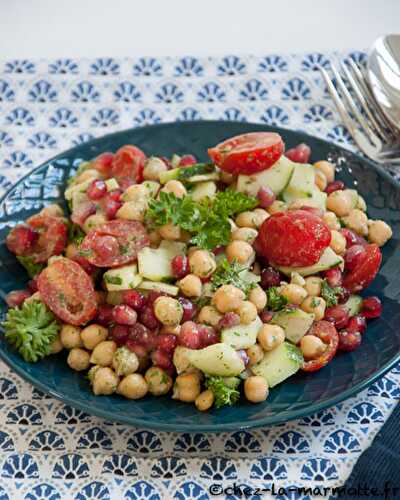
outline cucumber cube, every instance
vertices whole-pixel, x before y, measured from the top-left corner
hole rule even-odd
[[[314,314],[307,313],[300,309],[284,309],[275,313],[271,321],[272,324],[281,326],[284,330],[286,339],[295,344],[297,344],[310,328],[314,320]]]
[[[221,334],[221,338],[222,342],[229,345],[235,349],[235,350],[246,349],[250,347],[255,344],[257,339],[257,335],[262,325],[261,319],[257,315],[257,317],[254,321],[247,325],[241,324],[240,325],[228,328],[222,330]]]
[[[243,361],[232,347],[224,343],[217,343],[202,349],[196,350],[191,350],[189,354],[189,362],[195,367],[207,374],[227,377],[239,375],[245,368],[244,362]]]
[[[132,264],[117,268],[111,269],[104,273],[103,277],[106,287],[108,291],[115,291],[126,290],[136,288],[142,282],[142,277],[137,273],[137,264]]]

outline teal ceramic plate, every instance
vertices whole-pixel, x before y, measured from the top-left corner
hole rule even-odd
[[[371,217],[386,220],[394,229],[394,238],[383,249],[383,267],[367,293],[378,295],[384,303],[382,318],[370,322],[361,347],[353,353],[340,354],[325,368],[314,374],[298,374],[272,390],[266,403],[255,405],[242,401],[236,406],[203,413],[198,412],[193,405],[187,405],[166,397],[158,398],[150,397],[134,402],[118,397],[94,397],[85,378],[69,369],[63,355],[50,357],[36,364],[25,363],[1,338],[0,343],[0,357],[17,373],[38,388],[70,405],[105,419],[162,430],[191,432],[200,431],[228,431],[280,423],[321,410],[355,394],[381,376],[400,360],[400,188],[391,177],[370,162],[330,143],[297,132],[247,123],[197,121],[156,125],[124,131],[91,141],[68,151],[45,163],[16,184],[0,202],[0,256],[1,260],[0,275],[1,289],[5,292],[23,287],[27,279],[25,272],[5,247],[4,240],[10,225],[25,219],[48,203],[63,203],[63,192],[66,180],[81,161],[90,159],[104,151],[114,151],[124,144],[134,143],[150,154],[169,156],[174,153],[192,153],[205,160],[207,147],[234,135],[249,131],[266,130],[280,132],[288,148],[305,141],[312,147],[312,160],[332,158],[339,164],[338,176],[350,187],[355,186],[366,199]],[[1,312],[6,312],[3,302]]]

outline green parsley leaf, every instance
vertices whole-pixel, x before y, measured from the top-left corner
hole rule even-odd
[[[17,259],[20,263],[26,270],[30,278],[33,278],[43,270],[45,266],[45,264],[40,263],[36,263],[34,262],[32,257],[30,256],[16,256]]]
[[[240,289],[248,296],[250,290],[256,286],[256,283],[246,282],[239,274],[247,268],[241,266],[235,261],[229,263],[227,259],[223,258],[220,262],[216,270],[213,274],[211,280],[212,289],[215,290],[223,285],[230,284]]]
[[[338,298],[337,296],[341,294],[343,290],[342,287],[331,287],[328,283],[326,279],[325,278],[322,282],[321,287],[321,295],[324,300],[325,300],[327,307],[331,307],[337,305],[338,303]]]
[[[212,391],[214,395],[215,401],[214,403],[216,408],[219,408],[226,405],[230,406],[235,404],[238,400],[240,396],[239,391],[235,387],[231,387],[227,385],[222,377],[218,376],[207,376],[205,383],[206,387]]]
[[[280,294],[277,287],[271,287],[266,290],[267,298],[267,308],[273,311],[277,311],[283,308],[288,302],[289,301],[285,297]]]
[[[80,226],[74,223],[70,223],[68,227],[68,239],[69,243],[73,243],[77,245],[78,247],[82,242],[86,235],[84,231],[82,230]]]

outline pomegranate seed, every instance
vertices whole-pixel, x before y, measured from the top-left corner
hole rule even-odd
[[[239,315],[233,312],[227,312],[229,313],[225,313],[223,317],[219,320],[218,325],[218,329],[222,330],[223,329],[230,328],[236,326],[240,324],[240,319]]]
[[[115,189],[117,190],[113,190],[108,193],[108,199],[115,201],[121,202],[122,192],[120,189]]]
[[[351,317],[347,326],[346,329],[349,333],[357,332],[364,333],[367,327],[367,323],[365,317],[361,315],[356,315],[352,317]]]
[[[172,260],[171,262],[171,266],[173,275],[176,279],[180,279],[184,278],[188,273],[189,275],[189,263],[188,258],[184,255],[176,255]]]
[[[204,347],[217,343],[221,340],[220,339],[218,332],[212,327],[207,325],[198,324],[197,326],[199,333],[201,341],[201,346]]]
[[[337,329],[345,328],[349,321],[349,315],[346,309],[342,306],[339,305],[337,306],[330,307],[326,309],[324,319],[334,324]]]
[[[96,157],[93,161],[93,168],[104,174],[108,174],[111,168],[114,157],[114,154],[110,152],[105,152]]]
[[[88,201],[78,205],[77,209],[74,210],[71,215],[71,219],[75,224],[82,225],[89,216],[95,214],[96,212],[96,206],[92,201]]]
[[[113,339],[119,346],[123,345],[127,342],[129,334],[129,329],[127,326],[123,325],[115,325],[110,328],[111,335]]]
[[[259,201],[259,206],[263,208],[267,208],[271,206],[276,199],[276,195],[275,194],[269,186],[262,186],[259,190],[257,194],[257,197]]]
[[[175,335],[169,334],[161,334],[157,336],[156,344],[158,348],[164,351],[168,352],[172,352],[175,348],[177,344],[177,338]]]
[[[155,348],[157,341],[157,336],[155,333],[148,330],[146,330],[139,334],[137,338],[138,343],[142,345],[149,351],[153,350]]]
[[[271,287],[275,287],[280,285],[281,279],[280,273],[272,267],[268,267],[262,271],[261,276],[261,284],[262,288],[267,289]]]
[[[136,311],[140,311],[144,307],[146,303],[146,299],[143,294],[139,292],[136,290],[126,290],[122,292],[122,299],[123,303],[136,310]]]
[[[105,214],[109,220],[115,218],[116,214],[121,207],[123,203],[110,199],[106,202],[104,209],[105,213]]]
[[[96,321],[102,325],[105,326],[109,325],[113,320],[113,306],[112,306],[108,304],[103,304],[99,306]]]
[[[180,304],[181,304],[183,308],[183,313],[182,320],[183,324],[184,322],[192,320],[195,315],[197,311],[197,308],[195,304],[188,299],[183,297],[179,297],[178,300]]]
[[[98,200],[102,198],[107,192],[107,187],[104,181],[100,180],[94,180],[88,188],[86,192],[87,196],[92,200]]]
[[[123,304],[124,305],[119,305],[115,306],[112,313],[114,321],[119,324],[126,325],[130,326],[135,324],[137,320],[137,312],[132,308],[127,305]]]
[[[146,358],[147,354],[145,347],[141,345],[130,339],[129,338],[126,342],[126,347],[137,355],[139,359],[142,358]]]
[[[219,245],[215,247],[214,248],[212,251],[215,256],[216,254],[216,256],[221,254],[224,253],[226,247],[223,245]]]
[[[267,323],[270,322],[273,316],[273,312],[265,309],[265,310],[262,311],[260,315],[260,318],[263,323]]]
[[[246,352],[246,351],[242,349],[237,351],[238,356],[241,358],[244,363],[244,364],[246,368],[249,362],[249,357]]]
[[[339,304],[340,304],[346,303],[350,296],[350,292],[347,288],[341,287],[341,291],[337,296],[337,297]]]
[[[382,310],[382,304],[379,298],[375,296],[371,296],[364,299],[362,303],[362,313],[365,318],[370,319],[376,318],[381,316]]]
[[[360,346],[362,338],[360,332],[356,331],[354,332],[350,332],[346,330],[338,331],[339,338],[339,342],[338,349],[344,351],[348,352],[352,351],[356,349]]]
[[[29,280],[28,284],[28,288],[32,294],[38,291],[37,280],[37,278],[36,277],[30,280]]]
[[[180,158],[179,167],[191,166],[192,165],[196,164],[197,162],[196,158],[192,155],[191,154],[187,154],[185,155],[184,155]]]
[[[155,330],[156,329],[160,326],[160,323],[156,317],[154,313],[153,308],[151,305],[147,305],[141,310],[140,315],[140,322],[144,325],[151,330]]]
[[[138,339],[142,336],[144,332],[148,332],[148,329],[142,324],[138,322],[130,327],[129,328],[129,339],[134,341],[138,341]]]
[[[182,325],[178,340],[179,345],[192,349],[199,349],[201,346],[201,340],[198,327],[195,323],[191,321],[187,321]]]
[[[354,245],[359,245],[366,246],[368,243],[365,239],[351,230],[346,228],[342,228],[341,230],[340,228],[340,233],[345,237],[346,241],[346,247],[349,248]]]
[[[325,191],[328,195],[334,192],[339,190],[343,190],[345,188],[345,184],[341,181],[340,180],[336,180],[327,184]]]
[[[345,267],[346,271],[351,271],[355,269],[358,265],[362,259],[365,254],[365,248],[361,245],[354,245],[347,249],[344,255]]]
[[[291,160],[298,163],[307,163],[309,160],[311,154],[311,150],[309,146],[303,143],[300,144],[299,144],[294,148],[290,149],[285,152],[285,156]]]
[[[160,349],[157,349],[151,353],[151,359],[154,365],[164,369],[168,369],[172,366],[172,362],[168,354],[164,351]]]
[[[18,307],[22,305],[24,301],[32,295],[30,291],[28,290],[14,290],[16,291],[12,291],[7,294],[5,300],[9,308],[14,308]]]
[[[327,282],[329,286],[333,288],[342,286],[342,273],[340,269],[338,268],[333,268],[335,269],[330,269],[322,273]]]

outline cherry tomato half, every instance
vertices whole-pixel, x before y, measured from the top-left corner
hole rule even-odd
[[[344,277],[343,284],[345,288],[349,289],[351,293],[356,293],[368,287],[378,273],[382,259],[382,255],[379,247],[375,244],[370,244],[364,247],[365,251],[357,261],[357,266]]]
[[[223,170],[233,174],[243,174],[250,175],[270,168],[280,157],[283,153],[284,149],[284,144],[280,135],[276,133],[266,132],[254,132],[235,136],[225,141],[208,150],[208,154],[215,164]]]
[[[125,145],[116,152],[112,162],[111,171],[111,176],[115,177],[120,184],[126,184],[127,181],[133,181],[133,183],[141,183],[143,180],[143,172],[146,156],[142,150],[135,146],[131,145]]]
[[[313,335],[319,338],[326,345],[326,349],[322,355],[315,359],[305,362],[302,369],[308,372],[312,372],[317,371],[327,365],[332,359],[336,353],[339,343],[339,337],[336,329],[333,324],[327,321],[322,320],[314,323],[307,334],[308,335]]]

